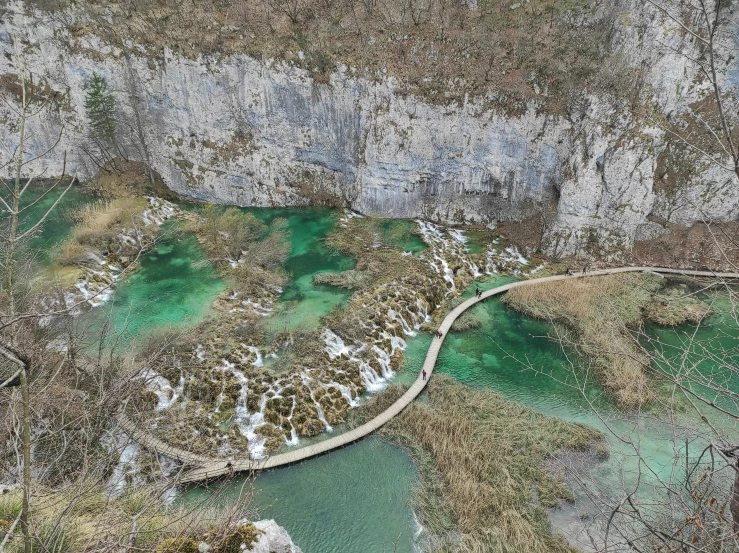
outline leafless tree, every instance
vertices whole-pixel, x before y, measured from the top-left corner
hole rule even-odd
[[[703,80],[710,92],[704,107],[696,106],[688,117],[694,125],[683,125],[683,128],[661,124],[669,135],[707,161],[739,176],[739,148],[736,131],[736,100],[727,87],[725,69],[734,57],[733,38],[731,31],[731,3],[723,0],[647,0],[647,3],[673,23],[696,47],[692,50],[688,48],[680,49],[665,44],[666,53],[685,58],[697,71],[699,78]]]
[[[592,389],[601,387],[598,371],[588,358],[571,355],[582,346],[571,334],[553,325],[552,338],[560,343],[570,367],[564,377],[548,369],[524,363],[527,368],[553,378],[560,384],[577,390],[588,408],[595,414],[615,450],[622,474],[603,480],[603,473],[587,465],[565,464],[564,468],[589,506],[595,522],[590,529],[587,546],[597,553],[612,553],[624,551],[671,553],[736,553],[739,549],[739,436],[735,433],[739,419],[739,341],[729,328],[739,328],[739,278],[684,279],[683,296],[667,295],[656,299],[667,304],[694,296],[707,298],[725,325],[716,333],[705,333],[706,321],[656,332],[641,325],[635,328],[622,327],[619,331],[631,337],[633,349],[624,351],[615,345],[609,355],[628,357],[629,362],[638,364],[659,391],[653,405],[630,411],[607,405],[595,398]]]
[[[270,4],[273,11],[279,13],[288,17],[292,24],[297,25],[300,21],[300,19],[303,14],[304,6],[301,0],[273,0]]]
[[[1,179],[5,194],[0,198],[6,217],[6,228],[3,236],[1,269],[2,275],[3,306],[0,315],[2,322],[2,340],[0,344],[0,354],[15,370],[1,385],[6,386],[18,382],[23,406],[22,421],[23,491],[23,507],[17,519],[24,537],[24,552],[30,553],[32,548],[31,531],[29,526],[31,483],[31,400],[29,388],[29,374],[33,368],[33,354],[27,350],[22,326],[16,319],[25,305],[22,296],[26,296],[25,283],[19,280],[25,269],[21,257],[23,247],[38,230],[72,185],[75,178],[63,180],[64,174],[36,200],[22,206],[23,195],[40,175],[24,176],[27,169],[33,167],[34,162],[49,154],[58,144],[63,133],[61,128],[54,144],[39,155],[27,155],[28,124],[30,120],[41,115],[49,105],[50,97],[39,98],[32,75],[25,66],[24,57],[18,55],[19,97],[16,102],[3,98],[6,107],[17,117],[18,133],[18,143],[13,149],[6,151],[7,157],[4,168],[12,168],[12,179]],[[20,228],[23,214],[60,186],[64,187],[54,203],[36,222],[26,229]]]
[[[162,501],[178,481],[183,468],[169,462],[166,467],[155,453],[145,457],[153,466],[147,485],[137,490],[135,500],[122,510],[111,487],[122,452],[135,445],[121,428],[114,414],[140,397],[141,381],[135,378],[141,368],[109,347],[105,356],[101,345],[110,343],[106,325],[101,326],[98,355],[90,355],[81,345],[89,331],[75,314],[82,302],[45,301],[64,294],[50,285],[40,292],[31,285],[37,273],[36,256],[30,242],[49,220],[77,179],[66,175],[65,166],[54,179],[36,167],[59,146],[63,133],[61,128],[54,142],[39,152],[30,129],[36,126],[31,122],[53,107],[54,98],[26,65],[22,52],[15,55],[18,82],[2,100],[4,107],[12,116],[17,135],[5,138],[2,170],[10,177],[0,179],[0,387],[0,481],[19,484],[22,503],[19,514],[0,533],[0,552],[69,551],[67,540],[86,505],[95,504],[91,524],[96,525],[83,551],[155,551],[164,536],[176,537],[199,533],[223,540],[250,511],[248,492],[226,510],[214,507],[219,493],[229,482],[190,506],[170,510],[163,518]],[[142,546],[142,535],[149,540]],[[213,526],[221,528],[216,536]]]

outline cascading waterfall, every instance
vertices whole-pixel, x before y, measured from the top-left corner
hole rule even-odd
[[[260,351],[257,347],[253,346],[248,346],[242,343],[241,345],[245,348],[250,352],[256,356],[256,360],[251,363],[254,367],[263,367],[263,359],[262,355]],[[246,358],[242,360],[246,363]]]
[[[289,414],[287,418],[290,423],[291,427],[290,435],[290,439],[286,441],[286,445],[291,446],[295,446],[299,444],[299,438],[296,430],[292,422],[294,412],[296,405],[296,400],[294,395],[292,398],[292,406]]]
[[[241,343],[231,350],[218,368],[233,375],[241,389],[235,404],[234,423],[247,443],[246,447],[253,459],[264,458],[268,443],[273,447],[275,436],[280,435],[286,445],[293,446],[299,443],[298,433],[313,434],[322,428],[329,432],[333,429],[328,419],[335,423],[344,417],[347,408],[357,406],[360,393],[380,391],[386,387],[395,375],[393,367],[398,360],[398,352],[406,349],[406,339],[416,335],[422,326],[432,321],[431,314],[445,298],[470,282],[470,276],[481,276],[480,267],[472,259],[483,265],[487,273],[492,263],[502,262],[500,252],[470,255],[466,248],[467,238],[462,231],[440,227],[420,220],[417,227],[428,247],[415,258],[424,267],[410,278],[401,277],[396,280],[360,293],[352,299],[363,314],[354,321],[362,333],[342,335],[329,328],[320,329],[324,352],[306,354],[307,362],[288,378],[278,378],[266,371],[244,370],[249,378],[235,366],[261,368],[264,364],[263,352],[258,346]],[[264,297],[247,297],[235,291],[220,300],[228,302],[223,311],[269,316],[279,291],[264,288]],[[192,352],[192,360],[207,361],[209,345],[198,344]],[[516,251],[509,248],[501,255],[512,263],[527,261]],[[279,346],[290,346],[289,336]],[[216,411],[221,407],[222,393],[217,401]]]
[[[125,244],[137,249],[151,241],[142,230],[135,228],[121,228],[116,237],[119,244],[119,251],[106,253],[106,257],[100,257],[94,252],[87,253],[83,262],[78,265],[82,272],[72,290],[65,291],[63,298],[65,308],[69,309],[80,304],[86,304],[91,308],[99,307],[106,303],[113,295],[115,286],[122,275],[121,268],[110,262],[108,255],[113,254],[119,254],[121,249],[120,245]],[[140,217],[144,227],[154,225],[158,227],[164,224],[168,220],[181,214],[179,208],[174,204],[160,198],[152,197],[146,197],[150,205],[141,213]],[[59,302],[58,298],[50,299],[51,304],[44,307],[52,307],[57,306]],[[41,322],[46,325],[50,324],[50,319]],[[45,305],[50,302],[45,300]]]
[[[305,372],[301,372],[300,375],[304,385],[308,388],[311,398],[315,406],[317,411],[317,415],[319,419],[323,424],[327,432],[332,432],[333,430],[332,426],[328,422],[325,417],[323,410],[319,402],[315,399],[314,394],[314,390],[310,386],[311,377]]]
[[[179,384],[174,388],[169,380],[150,368],[146,368],[139,374],[138,378],[145,380],[145,387],[156,395],[159,400],[155,409],[159,411],[170,408],[175,404],[182,393],[185,381],[183,375],[181,375]]]

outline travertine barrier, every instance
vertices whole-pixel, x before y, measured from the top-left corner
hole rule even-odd
[[[184,483],[201,481],[231,474],[237,472],[259,470],[287,465],[325,453],[356,441],[375,431],[399,413],[421,393],[433,372],[443,341],[455,320],[465,311],[483,299],[502,293],[519,286],[528,286],[572,278],[580,278],[630,272],[644,272],[718,278],[739,279],[739,273],[717,273],[709,271],[699,271],[645,267],[621,267],[601,270],[594,270],[586,274],[577,273],[572,276],[560,275],[514,282],[483,292],[480,298],[473,297],[460,304],[447,315],[439,327],[444,336],[440,339],[434,338],[428,350],[422,370],[427,372],[427,379],[423,380],[421,373],[405,394],[386,410],[370,421],[348,432],[306,447],[298,448],[260,460],[240,459],[231,461],[216,459],[194,454],[171,446],[143,430],[137,428],[134,423],[123,415],[119,416],[122,428],[144,447],[193,467],[190,471],[184,473],[180,481]]]

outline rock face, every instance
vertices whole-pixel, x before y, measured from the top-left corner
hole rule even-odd
[[[66,27],[42,13],[29,14],[19,2],[9,4],[0,32],[0,74],[16,74],[19,60],[13,41],[24,46],[26,62],[38,79],[63,97],[31,124],[30,152],[40,153],[56,140],[60,123],[66,123],[61,143],[37,168],[59,173],[64,149],[83,178],[98,170],[86,154],[85,84],[94,71],[105,76],[116,97],[119,115],[118,140],[129,157],[148,161],[175,192],[192,199],[242,205],[275,206],[316,204],[345,206],[365,214],[487,224],[530,216],[548,205],[556,205],[556,219],[547,232],[553,253],[576,253],[593,240],[608,248],[629,247],[650,213],[684,224],[705,218],[724,221],[734,217],[739,208],[739,187],[735,176],[717,168],[695,172],[689,181],[681,182],[681,192],[658,190],[654,183],[659,156],[664,149],[664,132],[632,117],[624,105],[584,93],[566,117],[542,114],[534,104],[518,118],[492,112],[476,100],[453,106],[432,105],[397,92],[393,78],[371,81],[354,76],[351,69],[339,65],[327,84],[315,82],[302,68],[241,56],[189,59],[169,53],[148,59],[144,48],[130,43],[124,51],[90,35],[72,36]],[[660,113],[677,114],[703,93],[694,82],[694,73],[679,55],[670,60],[659,54],[654,44],[666,42],[681,51],[692,46],[673,32],[668,18],[648,14],[636,1],[633,6],[620,6],[632,16],[616,29],[623,54],[648,68],[645,77]],[[12,146],[16,138],[6,122],[1,125]],[[653,33],[640,32],[646,19]],[[2,121],[13,121],[6,112]]]
[[[302,553],[301,549],[293,543],[291,538],[285,529],[280,526],[273,520],[262,520],[254,523],[255,527],[265,533],[260,535],[257,541],[252,547],[251,551],[254,553]]]

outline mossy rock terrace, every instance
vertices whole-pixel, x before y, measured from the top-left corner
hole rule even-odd
[[[279,290],[268,280],[255,287],[251,280],[247,300],[241,279],[233,278],[233,287],[218,299],[216,315],[169,347],[167,353],[151,360],[145,374],[147,385],[157,393],[148,396],[148,407],[138,414],[153,423],[159,436],[172,444],[199,453],[261,457],[298,442],[300,437],[314,436],[345,422],[350,408],[357,406],[363,393],[379,391],[389,383],[400,365],[407,338],[433,326],[433,316],[441,305],[478,277],[500,269],[521,270],[527,261],[492,243],[479,254],[468,254],[462,233],[424,222],[414,223],[415,231],[426,241],[427,249],[414,256],[392,246],[378,220],[353,217],[342,219],[334,232],[327,237],[328,246],[353,255],[357,260],[357,273],[368,275],[352,282],[362,282],[346,305],[330,312],[318,329],[275,335],[269,348],[264,346],[263,321],[269,321],[270,307],[276,305]],[[219,230],[214,241],[205,246],[226,277],[243,269],[237,258],[225,263],[216,260],[230,257]],[[216,224],[227,211],[205,213],[195,229],[201,237],[211,216]],[[268,357],[277,355],[276,370],[263,364]]]

